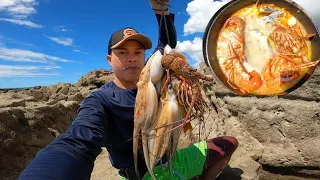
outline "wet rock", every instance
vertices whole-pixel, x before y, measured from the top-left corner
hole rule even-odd
[[[80,87],[81,86],[92,86],[92,85],[97,87],[98,88],[100,87],[107,82],[108,82],[114,79],[113,71],[109,71],[104,69],[99,69],[101,70],[95,70],[90,72],[84,76],[80,78],[78,82],[77,81],[76,86]]]
[[[205,116],[205,122],[200,123],[196,120],[192,121],[194,129],[192,133],[182,134],[179,144],[180,149],[200,140],[226,135],[235,136],[239,142],[239,147],[232,157],[228,167],[217,179],[229,178],[234,179],[277,179],[281,180],[288,179],[319,179],[320,164],[320,71],[318,67],[310,80],[295,91],[284,96],[262,97],[239,97],[227,89],[216,79],[212,82],[205,85],[206,102],[210,105]],[[79,80],[76,84],[60,83],[50,86],[36,87],[19,91],[9,90],[0,90],[0,158],[0,177],[6,179],[16,179],[21,172],[39,150],[47,145],[61,133],[65,132],[75,118],[78,109],[82,100],[104,84],[114,78],[113,72],[101,69],[90,72]],[[208,74],[213,74],[204,64],[200,64],[199,71]],[[108,174],[107,179],[114,179],[118,178],[116,171],[111,171],[115,174]],[[103,161],[103,168],[109,160],[105,154]]]
[[[68,93],[69,90],[69,87],[68,86],[64,86],[57,92],[65,95]]]

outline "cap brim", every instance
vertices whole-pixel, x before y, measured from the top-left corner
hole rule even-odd
[[[128,40],[136,40],[140,42],[146,49],[150,49],[152,47],[152,43],[150,39],[146,36],[141,34],[136,34],[132,35],[120,41],[116,44],[111,47],[111,49],[114,49],[120,46]]]

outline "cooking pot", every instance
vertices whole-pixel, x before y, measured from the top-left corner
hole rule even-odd
[[[210,68],[217,80],[221,83],[227,88],[233,92],[239,95],[254,95],[259,96],[259,94],[250,94],[244,93],[231,87],[231,85],[227,82],[227,78],[220,67],[216,53],[217,43],[217,39],[220,31],[225,22],[232,14],[241,9],[250,5],[256,4],[258,0],[234,0],[227,3],[216,12],[212,17],[206,27],[203,38],[203,52],[204,60],[206,64]],[[317,28],[314,22],[305,10],[300,6],[296,3],[290,0],[259,0],[259,3],[272,3],[279,7],[284,8],[293,15],[296,19],[302,23],[306,30],[310,34],[316,34],[311,40],[311,61],[315,61],[320,59],[320,42],[319,33]],[[299,87],[307,81],[310,77],[318,65],[316,65],[308,69],[307,73],[294,85],[290,88],[278,94],[263,94],[266,95],[283,95],[293,91]]]

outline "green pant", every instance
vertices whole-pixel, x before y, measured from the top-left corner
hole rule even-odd
[[[200,142],[192,145],[186,148],[182,149],[178,149],[175,154],[172,164],[172,171],[174,172],[170,172],[170,168],[169,168],[167,163],[162,165],[160,165],[154,168],[154,174],[157,180],[187,180],[202,174],[203,168],[206,160],[207,152],[207,145],[206,141],[202,141]],[[152,180],[152,178],[149,172],[148,172],[144,175],[143,180]],[[123,177],[119,178],[122,180],[126,180],[127,179]]]

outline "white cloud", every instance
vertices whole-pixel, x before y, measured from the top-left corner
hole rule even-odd
[[[11,61],[24,63],[21,65],[0,65],[0,77],[31,77],[52,76],[56,76],[61,75],[53,70],[63,68],[59,66],[58,67],[57,63],[82,63],[80,62],[76,62],[72,60],[62,58],[41,53],[28,50],[21,49],[7,48],[6,43],[13,41],[12,43],[24,43],[17,41],[4,37],[1,33],[0,36],[0,61]],[[33,65],[25,65],[30,62]],[[28,45],[30,44],[25,44]]]
[[[14,19],[4,18],[0,18],[0,21],[5,21],[20,25],[22,25],[34,28],[41,28],[44,26],[37,24],[36,24],[30,21],[26,20]]]
[[[211,0],[196,0],[189,2],[186,11],[190,17],[184,25],[184,36],[191,35],[195,33],[203,33],[209,21],[216,11],[230,0],[215,1]],[[196,37],[192,40],[178,41],[176,49],[185,54],[191,58],[193,62],[191,65],[195,68],[198,68],[200,62],[203,61],[202,38],[200,37]]]
[[[184,35],[187,35],[199,32],[202,33],[205,29],[210,19],[218,9],[228,2],[230,1],[228,0],[217,1],[209,0],[194,0],[194,1],[189,2],[186,10],[190,17],[184,26]]]
[[[88,53],[80,51],[81,50],[75,49],[72,51],[75,52],[84,54],[88,54]]]
[[[4,15],[9,16],[6,18],[1,18],[0,21],[4,21],[13,23],[15,24],[28,26],[34,28],[42,28],[43,26],[32,22],[26,19],[37,12],[35,8],[35,6],[39,3],[35,0],[0,0],[0,12],[4,12]]]
[[[186,54],[193,59],[193,60],[197,62],[191,66],[193,66],[197,68],[198,64],[202,61],[203,61],[202,48],[202,40],[200,37],[196,37],[191,41],[189,40],[180,42],[179,40],[177,43],[177,45],[175,49]]]
[[[219,1],[209,0],[196,0],[189,2],[186,11],[190,17],[189,18],[184,26],[184,36],[190,35],[195,33],[199,33],[203,34],[208,23],[211,18],[217,10],[225,4],[231,0],[223,0]],[[203,60],[202,47],[202,42],[201,38],[197,37],[192,40],[188,40],[184,41],[178,43],[176,48],[181,52],[186,54],[190,57],[197,63]],[[316,6],[319,0],[293,0],[298,4],[304,8],[311,17],[317,24],[319,31],[320,29],[320,10],[319,6]],[[192,65],[197,67],[197,64]]]
[[[53,28],[55,31],[62,32],[75,32],[71,30],[66,28],[66,27],[59,25],[61,26],[57,26]]]
[[[60,68],[56,66],[49,67],[51,66],[40,67],[42,66],[18,66],[4,65],[0,65],[0,77],[30,77],[49,76],[57,76],[61,74],[54,72],[46,72],[46,70],[49,70],[57,68]]]
[[[5,9],[7,7],[13,6],[14,5],[16,1],[14,0],[3,0],[1,1],[0,2],[0,9]]]
[[[320,28],[320,6],[315,4],[317,4],[320,2],[317,0],[292,0],[294,1],[299,5],[305,9],[306,11],[311,17],[315,22],[318,28]]]
[[[25,17],[36,12],[36,10],[32,7],[27,7],[24,5],[18,5],[16,6],[12,6],[8,8],[8,11],[12,13],[10,14],[17,15],[24,15],[24,17]]]
[[[190,17],[184,26],[184,35],[189,35],[195,33],[203,33],[208,23],[211,18],[217,11],[220,8],[228,2],[231,0],[223,0],[219,1],[209,0],[195,0],[188,3],[188,5],[186,11]],[[317,25],[320,29],[320,10],[319,6],[315,6],[318,2],[318,0],[294,0],[296,3],[303,7],[312,18],[316,23],[317,21]]]
[[[56,69],[60,69],[61,67],[56,65],[53,65],[49,66],[43,66],[43,69],[48,70]]]
[[[48,55],[41,53],[31,51],[27,50],[19,49],[11,49],[4,47],[0,47],[0,60],[12,61],[25,62],[35,62],[48,64],[52,64],[55,62],[60,62],[67,63],[74,62],[74,61],[57,57]]]
[[[35,6],[39,4],[35,1],[37,0],[1,0],[0,3],[0,11],[4,11],[8,13],[10,15],[16,17],[25,17],[25,18],[37,12],[36,11],[34,7]]]
[[[12,61],[26,63],[36,63],[36,66],[32,65],[0,65],[0,77],[31,77],[52,76],[56,76],[61,75],[57,72],[53,71],[53,70],[62,68],[56,64],[57,62],[66,63],[70,63],[74,61],[57,57],[44,54],[27,50],[19,49],[11,49],[4,46],[0,47],[0,60],[8,61]],[[3,39],[0,34],[0,40]],[[40,63],[45,65],[37,65]],[[1,40],[0,43],[1,46]]]
[[[33,49],[39,49],[39,47],[31,43],[29,43],[21,41],[8,37],[3,36],[0,32],[0,47],[5,47],[12,45],[18,46],[21,47],[27,47],[28,49],[32,48]]]
[[[66,46],[72,46],[73,44],[73,39],[70,38],[60,37],[61,38],[48,36],[45,35],[46,37],[55,42],[58,44],[60,44]]]

